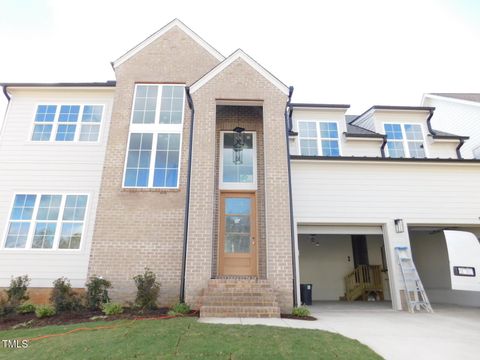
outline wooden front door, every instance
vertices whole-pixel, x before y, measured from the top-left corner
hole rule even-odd
[[[220,223],[219,246],[219,275],[238,275],[257,276],[257,235],[256,200],[255,193],[244,193],[222,192],[220,198]]]

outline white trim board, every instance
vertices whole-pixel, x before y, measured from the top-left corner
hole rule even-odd
[[[112,65],[115,69],[117,67],[132,57],[143,49],[162,36],[171,29],[176,26],[209,52],[213,56],[219,61],[223,61],[225,57],[194,32],[178,19],[175,19],[169,23],[134,47],[116,60],[112,62]]]
[[[190,86],[190,93],[193,94],[194,93],[207,83],[224,70],[236,60],[240,58],[243,60],[254,69],[269,81],[275,86],[283,93],[288,96],[289,90],[287,86],[274,76],[267,70],[254,60],[242,50],[238,49],[226,59],[211,70]]]

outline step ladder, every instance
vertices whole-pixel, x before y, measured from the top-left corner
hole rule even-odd
[[[400,267],[405,286],[405,298],[409,312],[414,313],[416,310],[419,311],[423,309],[430,313],[434,313],[417,271],[415,265],[407,247],[396,247],[395,249]]]

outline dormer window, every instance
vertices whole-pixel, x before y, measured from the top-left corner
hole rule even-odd
[[[300,154],[306,156],[340,156],[340,151],[338,131],[338,126],[336,122],[320,121],[298,121],[299,136]]]
[[[400,158],[404,157],[411,158],[422,158],[426,157],[424,139],[422,127],[420,124],[401,124],[387,123],[383,125],[387,136],[387,146],[388,156],[394,158]]]

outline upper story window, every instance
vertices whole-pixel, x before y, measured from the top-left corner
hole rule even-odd
[[[17,194],[15,196],[5,237],[4,248],[17,249],[79,249],[83,232],[88,196],[84,195],[33,194]]]
[[[38,105],[34,121],[34,126],[31,141],[59,141],[63,142],[84,141],[94,142],[98,141],[103,111],[103,105]]]
[[[124,187],[135,188],[178,188],[180,155],[184,110],[184,85],[136,84],[130,128],[125,168]]]
[[[389,157],[397,158],[404,157],[421,158],[426,157],[423,132],[420,124],[399,124],[387,123],[383,125],[387,136],[387,148]]]
[[[336,122],[316,121],[298,121],[300,154],[308,156],[340,156],[340,150],[338,130],[338,126]]]
[[[256,133],[245,131],[241,133],[229,132],[221,132],[220,151],[220,189],[241,190],[255,190],[257,185],[256,174]]]

